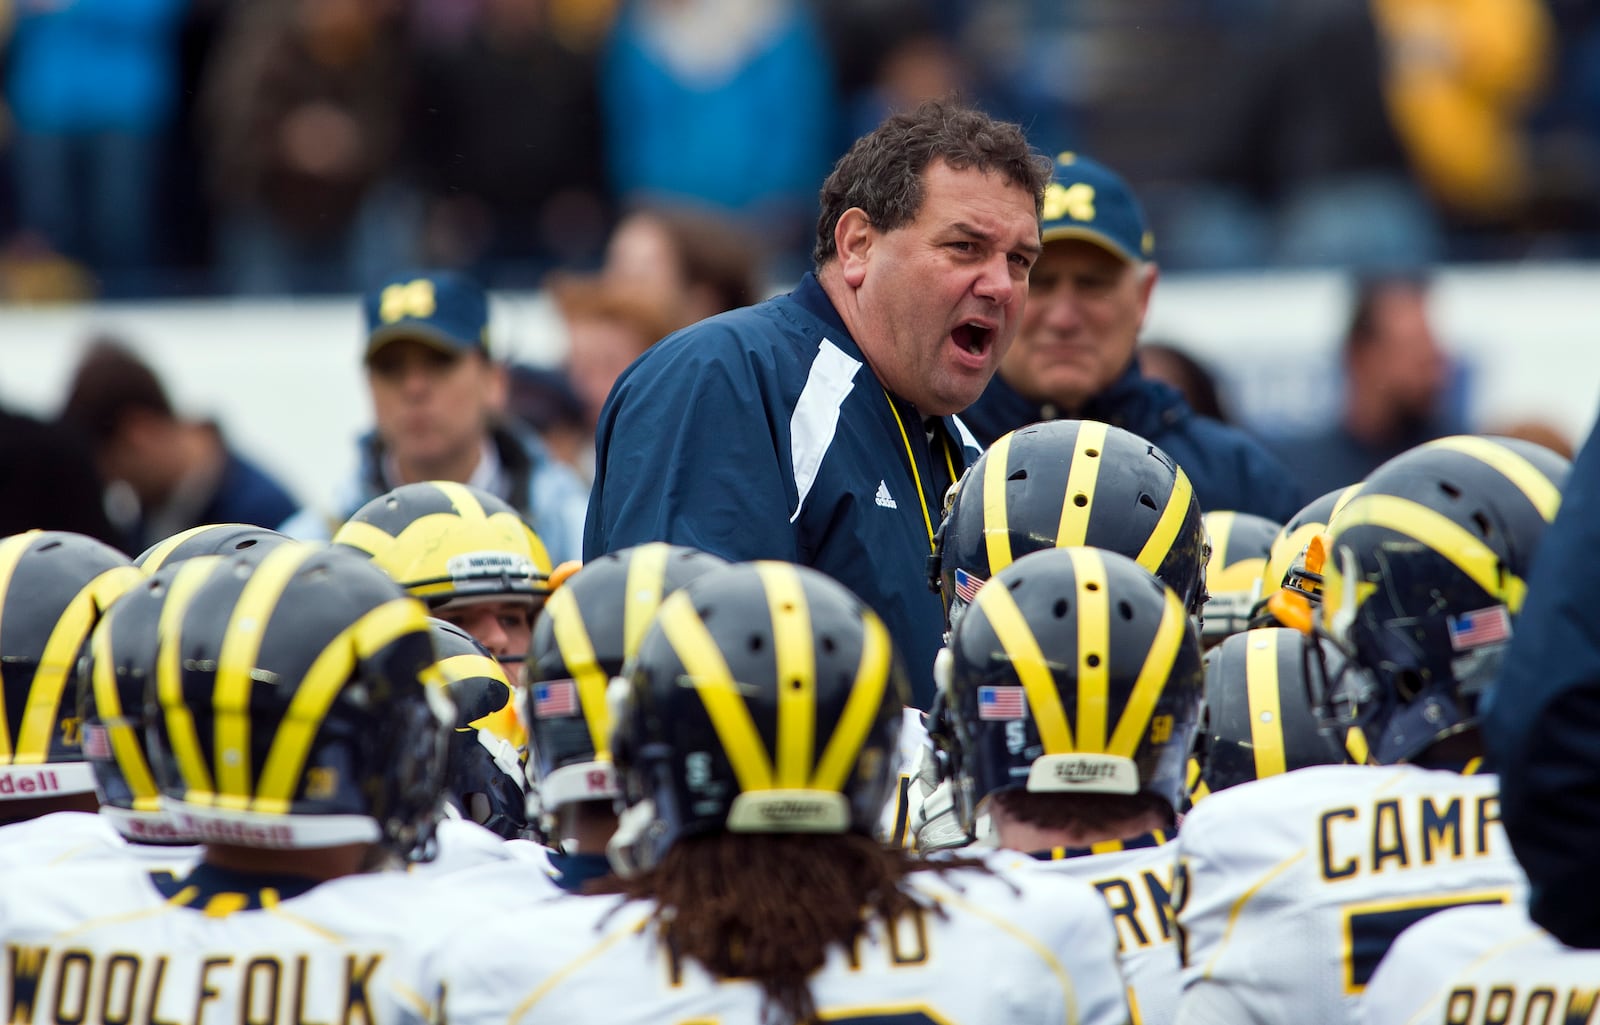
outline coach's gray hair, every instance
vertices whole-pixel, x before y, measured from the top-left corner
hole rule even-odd
[[[860,138],[838,162],[822,186],[814,261],[818,268],[836,255],[835,229],[843,213],[859,206],[879,231],[894,230],[914,220],[922,204],[925,169],[937,159],[957,170],[977,169],[987,173],[999,173],[1010,183],[1033,193],[1037,212],[1042,211],[1042,196],[1052,174],[1051,160],[1031,150],[1020,127],[948,99],[926,101],[914,111],[892,115],[870,133]]]

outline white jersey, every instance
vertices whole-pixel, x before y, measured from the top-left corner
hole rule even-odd
[[[1406,930],[1386,955],[1361,999],[1361,1019],[1369,1025],[1428,1025],[1542,1025],[1547,1022],[1594,1022],[1600,1001],[1600,951],[1569,948],[1530,921],[1522,904],[1451,909],[1432,916]]]
[[[125,858],[141,863],[149,871],[183,872],[197,860],[199,848],[187,845],[135,844],[125,839],[106,816],[90,812],[61,811],[0,827],[0,880],[16,872],[88,859]]]
[[[878,1025],[1000,1025],[1125,1023],[1128,1019],[1113,930],[1104,903],[1090,887],[1069,878],[1041,873],[991,874],[969,868],[915,873],[906,884],[930,910],[902,917],[890,928],[874,921],[853,953],[836,948],[809,984],[821,1017],[834,1025],[868,1021]],[[762,1020],[763,995],[758,985],[746,980],[717,981],[697,964],[673,959],[650,921],[653,904],[614,897],[567,897],[538,906],[537,912],[498,918],[445,941],[436,948],[440,959],[427,973],[446,993],[443,1017],[454,1025],[551,1022],[645,1025],[714,1021],[727,1025],[754,1025]]]
[[[1214,793],[1188,814],[1178,835],[1179,873],[1174,894],[1184,989],[1177,1021],[1187,1024],[1296,1021],[1335,1023],[1355,1019],[1356,1001],[1388,947],[1405,927],[1433,912],[1459,904],[1521,901],[1527,886],[1500,824],[1497,779],[1405,766],[1314,766]]]
[[[1166,1025],[1174,1021],[1179,995],[1179,966],[1170,901],[1177,846],[1164,832],[1154,832],[1132,840],[1111,841],[1088,848],[1059,849],[1035,856],[1033,863],[1039,871],[1056,872],[1090,883],[1105,899],[1117,932],[1121,969],[1130,989],[1132,1020],[1148,1025]]]
[[[555,881],[557,874],[551,865],[546,851],[541,845],[525,840],[506,840],[485,827],[466,819],[446,817],[436,824],[436,853],[432,860],[413,864],[410,871],[424,875],[441,875],[508,861],[534,866],[538,871],[527,876],[536,884],[541,873],[548,885],[543,895],[555,895],[561,891]]]
[[[913,845],[914,835],[911,827],[922,796],[914,778],[919,766],[923,766],[924,750],[931,747],[922,711],[908,706],[903,711],[897,754],[899,759],[898,784],[883,811],[879,826],[880,839],[890,846],[908,848]]]

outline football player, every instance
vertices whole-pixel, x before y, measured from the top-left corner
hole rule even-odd
[[[1317,633],[1340,647],[1359,673],[1311,662],[1313,708],[1328,727],[1362,727],[1374,765],[1315,766],[1214,793],[1192,810],[1179,837],[1180,875],[1174,900],[1184,940],[1184,991],[1178,1019],[1186,1023],[1298,1020],[1353,1021],[1357,1000],[1393,939],[1408,925],[1447,906],[1519,901],[1527,888],[1500,826],[1496,779],[1479,771],[1478,697],[1496,672],[1524,596],[1529,561],[1556,508],[1568,465],[1545,449],[1508,440],[1456,436],[1420,446],[1379,467],[1329,523]]]
[[[1253,514],[1230,511],[1208,511],[1202,515],[1210,549],[1205,579],[1209,597],[1205,607],[1201,635],[1203,649],[1209,650],[1224,639],[1247,629],[1253,609],[1263,593],[1262,577],[1273,541],[1282,528],[1280,524]]]
[[[894,778],[893,755],[908,685],[883,621],[844,588],[818,572],[788,564],[757,561],[708,572],[666,599],[631,664],[611,752],[628,806],[612,846],[617,867],[627,874],[619,895],[574,897],[474,926],[439,946],[447,1019],[453,1023],[553,1021],[618,1024],[702,1021],[831,1022],[1125,1022],[1127,1017],[1109,917],[1094,890],[1077,881],[1034,873],[1002,877],[982,865],[922,862],[877,842],[871,833]]]
[[[155,543],[135,558],[133,562],[151,576],[163,566],[191,558],[210,555],[223,556],[248,553],[258,555],[291,538],[277,531],[248,524],[224,523],[196,526],[180,532]]]
[[[1091,548],[1064,548],[1027,555],[1000,572],[966,611],[950,639],[943,722],[935,725],[934,744],[948,751],[958,817],[969,836],[976,836],[978,812],[987,811],[997,845],[1030,854],[1049,870],[1091,883],[1103,896],[1116,921],[1121,961],[1138,1018],[1147,1023],[1172,1022],[1178,991],[1178,967],[1170,915],[1174,825],[1184,788],[1185,762],[1198,724],[1203,676],[1198,639],[1180,598],[1129,558]]]
[[[1309,503],[1281,527],[1271,543],[1268,558],[1263,569],[1260,599],[1252,613],[1251,625],[1260,627],[1282,625],[1269,603],[1278,590],[1287,590],[1306,599],[1306,604],[1313,607],[1320,600],[1321,578],[1321,554],[1316,555],[1317,566],[1307,569],[1308,548],[1312,539],[1324,533],[1333,514],[1343,507],[1360,489],[1357,483],[1327,493]],[[1306,624],[1296,623],[1293,628],[1302,629]]]

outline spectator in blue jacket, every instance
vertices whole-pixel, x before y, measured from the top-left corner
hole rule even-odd
[[[1185,470],[1204,509],[1232,509],[1284,522],[1304,504],[1286,469],[1256,441],[1237,429],[1195,413],[1174,388],[1142,375],[1134,352],[1159,271],[1152,259],[1153,241],[1142,210],[1126,183],[1105,165],[1069,152],[1056,157],[1055,177],[1046,191],[1042,229],[1044,252],[1033,272],[1030,297],[1018,337],[983,396],[962,417],[983,445],[1025,424],[1064,417],[1100,420],[1139,434],[1164,450]]]
[[[850,587],[882,616],[911,673],[916,700],[925,704],[932,695],[932,664],[943,634],[943,603],[928,587],[926,567],[947,489],[978,449],[954,415],[980,394],[1015,335],[1038,250],[1038,205],[1049,171],[1017,128],[950,103],[934,102],[886,120],[842,157],[823,186],[812,272],[789,294],[703,320],[656,343],[619,378],[601,414],[597,435],[597,463],[584,546],[586,558],[652,540],[691,546],[733,560],[778,559],[816,567]]]

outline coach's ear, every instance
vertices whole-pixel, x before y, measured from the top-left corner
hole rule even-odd
[[[865,211],[858,207],[852,207],[841,215],[834,228],[834,239],[841,271],[845,282],[852,288],[858,288],[864,280],[878,232]]]

